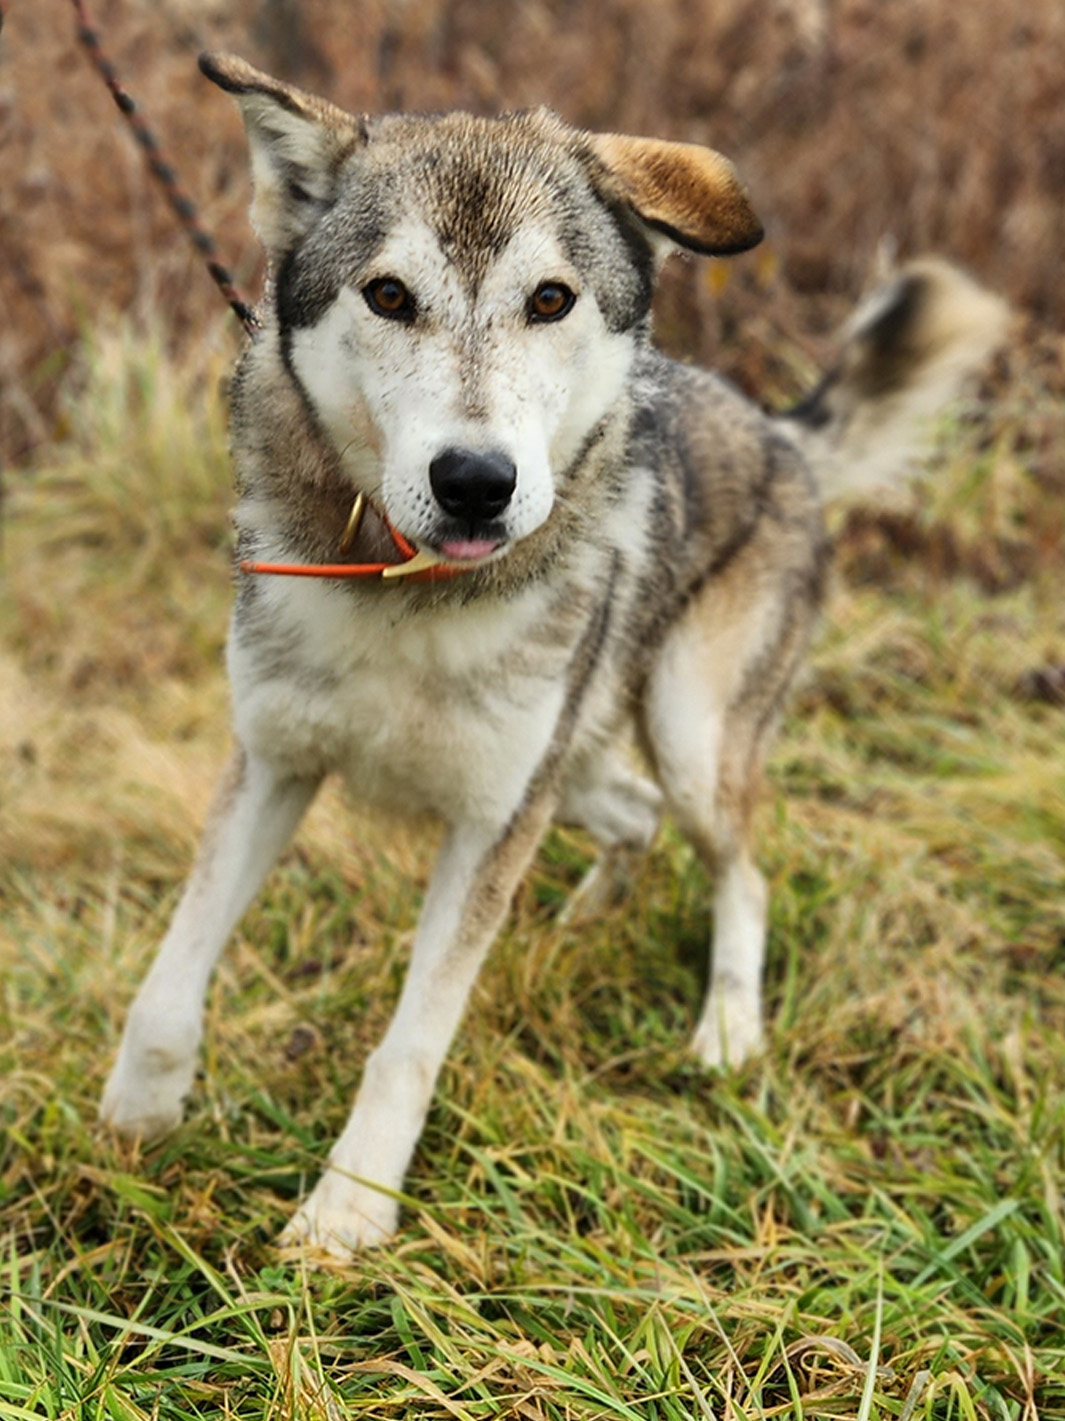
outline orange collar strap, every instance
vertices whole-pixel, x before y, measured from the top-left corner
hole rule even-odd
[[[243,560],[240,564],[241,573],[330,578],[375,578],[386,581],[408,579],[417,582],[444,580],[465,573],[478,564],[449,563],[437,554],[418,550],[396,529],[385,516],[373,510],[386,529],[399,556],[399,561],[389,562],[300,564],[276,563]],[[342,553],[347,552],[355,541],[368,506],[366,496],[360,492],[355,499],[338,549]]]

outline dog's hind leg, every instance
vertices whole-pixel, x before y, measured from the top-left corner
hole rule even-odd
[[[401,998],[384,1039],[368,1059],[356,1101],[343,1132],[331,1152],[327,1170],[282,1235],[283,1245],[309,1245],[344,1260],[360,1247],[381,1243],[396,1229],[399,1190],[422,1129],[439,1072],[484,957],[506,913],[515,890],[552,815],[555,797],[545,790],[532,796],[503,830],[484,824],[453,827],[443,844],[425,901]]]
[[[270,764],[237,748],[217,789],[197,861],[169,929],[130,1010],[119,1052],[102,1097],[101,1117],[126,1137],[151,1138],[177,1125],[195,1073],[206,992],[213,967],[230,934],[294,830],[317,788],[319,780],[281,776]]]
[[[709,987],[692,1042],[692,1051],[708,1065],[738,1064],[759,1050],[763,1040],[762,979],[767,923],[767,889],[751,853],[750,830],[767,740],[806,641],[813,608],[800,600],[758,595],[738,580],[711,584],[687,610],[668,635],[649,680],[644,707],[646,736],[669,807],[715,878]]]
[[[561,924],[578,924],[617,904],[626,894],[636,864],[648,848],[658,827],[663,796],[657,785],[631,767],[625,757],[624,746],[610,745],[575,770],[565,785],[557,817],[559,823],[585,829],[595,840],[601,854],[574,891],[560,917]]]

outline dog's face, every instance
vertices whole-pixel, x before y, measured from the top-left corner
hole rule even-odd
[[[536,119],[490,121],[454,116],[436,121],[384,120],[371,125],[369,139],[348,157],[336,203],[279,268],[277,293],[290,367],[356,478],[408,538],[453,560],[485,557],[534,531],[550,514],[555,492],[589,433],[619,397],[633,355],[631,332],[650,302],[651,262],[646,242],[638,247],[592,193],[576,159],[547,137]]]
[[[496,556],[543,524],[595,431],[621,396],[650,303],[655,251],[662,237],[697,250],[722,253],[752,246],[762,234],[730,165],[709,149],[577,132],[544,110],[491,120],[471,117],[356,119],[225,56],[202,59],[203,72],[239,97],[248,130],[255,186],[254,221],[274,266],[279,334],[287,366],[353,479],[411,542],[457,563]]]

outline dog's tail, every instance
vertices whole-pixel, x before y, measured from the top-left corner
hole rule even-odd
[[[927,258],[906,265],[857,309],[844,331],[839,357],[813,393],[779,418],[779,427],[804,453],[816,471],[824,498],[897,484],[929,448],[934,436],[934,418],[960,391],[967,377],[976,372],[1004,337],[1008,314],[1006,303],[944,260]]]

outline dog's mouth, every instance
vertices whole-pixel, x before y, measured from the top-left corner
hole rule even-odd
[[[457,563],[471,563],[483,561],[503,546],[503,540],[499,538],[446,538],[435,543],[436,549],[446,561]]]
[[[432,552],[448,563],[468,566],[480,563],[499,554],[510,541],[504,520],[495,518],[447,518],[439,520],[427,541]]]

